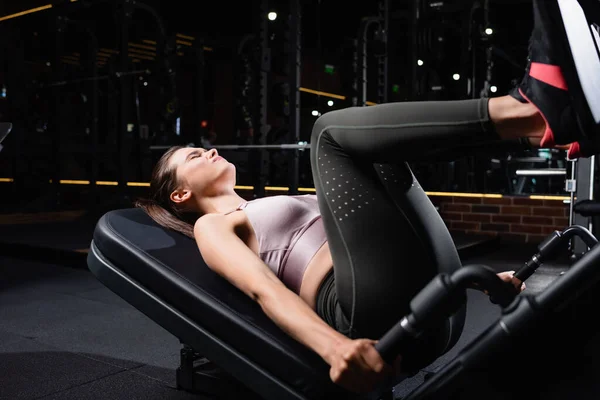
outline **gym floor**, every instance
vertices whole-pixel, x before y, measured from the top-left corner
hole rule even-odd
[[[77,212],[41,215],[7,215],[0,217],[0,399],[144,399],[209,399],[176,389],[175,375],[181,346],[179,340],[102,285],[88,270],[85,259],[96,221]],[[535,253],[535,246],[475,240],[467,237],[455,238],[465,264],[485,264],[499,271],[517,269]],[[463,335],[456,347],[423,371],[434,371],[446,363],[464,346],[498,318],[501,310],[489,301],[485,294],[469,290],[467,320]],[[569,267],[566,263],[548,263],[541,267],[527,282],[527,290],[533,292],[542,290]],[[423,373],[404,381],[395,388],[395,397],[403,397],[423,382]]]

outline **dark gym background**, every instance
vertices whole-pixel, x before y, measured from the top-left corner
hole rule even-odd
[[[153,163],[161,153],[152,147],[176,144],[255,144],[292,143],[308,141],[315,114],[355,104],[438,99],[458,99],[505,94],[523,75],[531,20],[530,5],[525,1],[360,2],[349,8],[339,1],[269,2],[201,2],[196,10],[187,2],[61,1],[51,8],[2,21],[2,53],[0,119],[15,124],[0,158],[4,192],[11,193],[0,200],[13,210],[97,207],[137,195],[138,191],[126,182],[147,183]],[[255,185],[255,195],[264,195],[261,185],[312,187],[306,152],[224,151],[225,156],[239,162],[239,185]],[[423,184],[436,190],[446,186],[456,191],[510,191],[502,178],[478,176],[467,182],[468,173],[478,175],[477,162],[464,163],[447,183],[448,168],[435,174],[422,168]],[[3,3],[0,14],[9,15],[47,5],[43,2]],[[362,94],[363,36],[365,42],[366,95]],[[271,10],[279,14],[273,22],[266,17]],[[298,157],[298,169],[289,160]]]
[[[388,0],[349,2],[334,0],[246,1],[120,0],[25,0],[0,2],[0,123],[12,123],[12,131],[0,146],[0,399],[200,398],[174,388],[179,352],[178,341],[96,281],[84,263],[95,222],[107,210],[130,207],[134,198],[146,194],[152,166],[167,146],[181,144],[220,148],[220,153],[237,165],[239,193],[248,198],[277,194],[311,193],[313,189],[306,149],[246,149],[238,146],[256,145],[307,144],[314,119],[330,110],[396,101],[446,100],[502,96],[523,78],[532,19],[530,0]],[[542,237],[557,227],[566,227],[573,215],[564,181],[575,173],[563,151],[547,150],[490,156],[483,154],[412,166],[425,189],[430,192],[449,225],[464,261],[484,263],[500,271],[515,269],[531,256]],[[469,297],[469,318],[457,351],[498,316],[499,310],[477,293]],[[545,265],[528,284],[530,291],[540,291],[568,267],[566,262]],[[484,213],[510,212],[531,215],[534,206],[547,213],[527,222],[522,215],[505,215],[502,223]],[[397,389],[398,398],[423,381],[420,375]],[[456,352],[430,366],[433,371]],[[594,191],[594,181],[578,185]],[[277,12],[277,19],[269,20],[269,12]],[[470,209],[477,217],[466,217]]]

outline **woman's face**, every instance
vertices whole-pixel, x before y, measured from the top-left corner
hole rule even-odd
[[[235,166],[218,155],[216,149],[207,150],[200,148],[183,148],[176,151],[171,157],[171,165],[175,167],[179,191],[186,191],[195,196],[208,196],[221,194],[224,191],[232,189],[235,184]]]

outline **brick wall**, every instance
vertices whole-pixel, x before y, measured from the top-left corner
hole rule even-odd
[[[531,243],[538,243],[554,231],[565,229],[568,225],[569,206],[561,200],[541,200],[519,197],[486,198],[472,197],[442,196],[430,196],[433,203],[439,207],[440,214],[451,232],[456,231],[470,234],[474,233],[495,236],[511,241]]]

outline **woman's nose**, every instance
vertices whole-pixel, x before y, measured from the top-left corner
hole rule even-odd
[[[216,149],[212,149],[207,152],[207,155],[209,159],[216,157],[218,154]]]

